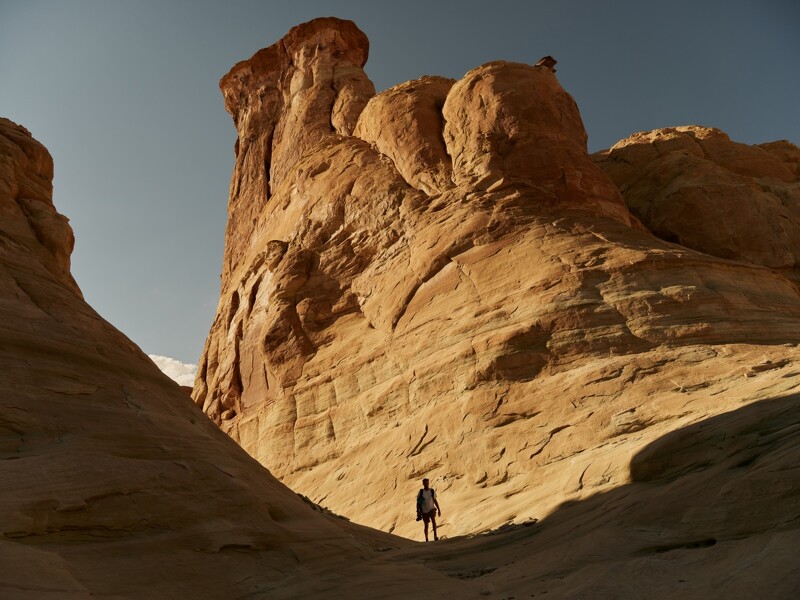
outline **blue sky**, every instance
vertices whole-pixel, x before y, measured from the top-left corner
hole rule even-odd
[[[601,149],[636,131],[676,125],[697,124],[722,128],[735,140],[753,144],[782,138],[800,144],[800,1],[650,1],[338,2],[194,1],[0,0],[0,114],[27,127],[49,149],[55,160],[54,202],[59,211],[69,217],[77,238],[72,270],[90,305],[148,352],[193,364],[198,359],[216,308],[235,132],[216,83],[234,63],[277,41],[291,26],[321,15],[353,19],[370,37],[371,49],[366,69],[379,90],[428,73],[458,78],[479,64],[498,59],[532,63],[547,53],[556,56],[560,81],[578,102],[589,136],[590,151]]]

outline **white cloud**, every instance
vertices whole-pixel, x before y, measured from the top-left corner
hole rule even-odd
[[[184,363],[169,357],[158,355],[148,354],[149,358],[168,376],[181,385],[189,386],[193,386],[194,381],[197,369],[197,365]]]

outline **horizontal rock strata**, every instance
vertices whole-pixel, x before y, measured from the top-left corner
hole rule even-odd
[[[85,304],[69,272],[72,230],[51,204],[51,157],[23,128],[0,119],[0,597],[20,599],[293,598],[592,597],[709,598],[796,597],[798,589],[800,411],[797,291],[785,267],[717,258],[653,237],[625,207],[623,197],[587,155],[578,111],[548,69],[492,62],[457,81],[426,77],[374,96],[362,70],[367,41],[352,23],[327,18],[303,25],[223,78],[223,90],[240,132],[219,310],[193,396],[229,433],[304,494],[290,492],[229,439],[143,353]],[[418,545],[332,516],[314,500],[363,521],[419,539],[412,501],[422,475],[431,476],[443,507],[441,535],[484,532],[488,534]],[[794,148],[778,142],[762,147],[791,165]]]

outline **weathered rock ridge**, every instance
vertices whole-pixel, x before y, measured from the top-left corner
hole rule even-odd
[[[74,236],[66,218],[55,210],[52,203],[53,162],[51,157],[44,147],[30,137],[30,132],[6,119],[0,117],[0,193],[5,201],[0,205],[4,239],[23,246],[38,259],[45,268],[75,293],[81,294],[70,272],[70,256],[74,246]]]
[[[669,467],[630,463],[642,449],[674,431],[760,399],[788,393],[798,385],[796,343],[800,335],[800,297],[796,284],[773,269],[728,259],[742,256],[699,252],[652,235],[648,211],[628,208],[619,187],[623,177],[609,167],[610,178],[587,153],[585,132],[577,106],[548,68],[496,61],[474,69],[458,81],[428,76],[375,94],[363,70],[368,41],[351,22],[323,18],[293,29],[283,40],[234,67],[219,83],[238,132],[236,161],[231,186],[220,302],[202,357],[193,395],[199,406],[250,453],[293,489],[359,522],[407,536],[420,536],[409,503],[423,474],[431,478],[445,507],[442,531],[450,537],[542,517],[564,502],[580,500],[669,472]],[[636,537],[637,543],[662,548],[702,529],[735,539],[723,504],[703,515],[688,516],[681,534],[643,509],[662,531]],[[764,497],[781,498],[764,527],[785,528],[788,497],[778,474],[764,484]],[[713,557],[736,565],[734,543],[716,546]],[[762,152],[789,166],[792,148],[777,146]]]
[[[719,257],[744,261],[776,269],[797,280],[800,260],[800,149],[786,141],[750,146],[732,141],[720,130],[695,126],[662,129],[634,134],[608,150],[595,155],[596,161],[620,188],[630,209],[657,237]]]

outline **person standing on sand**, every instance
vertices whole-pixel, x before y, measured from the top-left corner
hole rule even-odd
[[[441,510],[435,494],[435,490],[429,487],[429,479],[426,478],[422,480],[423,488],[419,490],[417,498],[417,521],[421,517],[424,522],[424,531],[426,543],[428,540],[428,532],[429,522],[432,522],[434,541],[438,540],[436,520],[436,512],[441,518]]]

